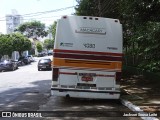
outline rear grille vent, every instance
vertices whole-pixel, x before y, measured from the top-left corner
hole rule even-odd
[[[75,85],[71,85],[73,86],[69,86],[69,88],[75,88]]]
[[[62,88],[67,88],[67,85],[61,85]]]
[[[103,87],[99,87],[98,90],[105,90],[107,89]]]
[[[82,86],[76,86],[76,88],[81,89],[82,89]]]

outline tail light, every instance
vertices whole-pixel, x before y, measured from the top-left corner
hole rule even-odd
[[[53,68],[52,71],[53,75],[52,73],[52,80],[54,81],[58,81],[59,69],[60,68]]]

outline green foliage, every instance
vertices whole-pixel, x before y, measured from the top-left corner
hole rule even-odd
[[[76,15],[91,16],[97,16],[96,12],[97,14],[96,2],[92,0],[77,0],[78,6],[74,9],[76,9]]]
[[[51,34],[52,32],[52,37],[54,41],[55,37],[56,31],[57,22],[54,22],[51,26],[50,24],[49,31]]]
[[[54,45],[54,40],[49,39],[45,39],[47,40],[44,40],[44,48],[48,49],[46,50],[53,49]]]
[[[45,37],[49,34],[48,33],[45,29],[45,24],[44,24],[39,21],[33,21],[31,22],[26,22],[20,25],[16,30],[17,31],[21,32],[22,34],[29,38],[32,38],[30,37],[37,39],[39,37]]]
[[[15,34],[5,35],[0,35],[0,56],[7,55],[11,56],[11,53],[14,51],[19,51],[20,55],[22,52],[23,51],[32,49],[31,48],[31,44],[30,40],[21,34],[19,33],[13,33]]]
[[[160,66],[159,68],[160,64],[160,60],[158,61],[153,61],[155,60],[151,61],[147,61],[149,62],[143,61],[139,66],[139,68],[143,68],[142,69],[147,71],[150,72],[160,72]]]
[[[99,16],[111,18],[118,18],[119,15],[120,17],[119,13],[119,9],[118,4],[120,3],[116,1],[118,0],[77,0],[78,5],[77,6],[75,9],[76,9],[76,13],[75,13],[76,15],[89,16]]]
[[[38,52],[42,52],[43,48],[41,43],[39,41],[36,45],[36,47]]]
[[[19,33],[14,33],[10,35],[12,40],[13,46],[13,50],[15,51],[19,51],[20,55],[21,55],[22,52],[28,50],[32,49],[31,48],[31,41],[23,35]]]
[[[9,35],[5,35],[1,34],[0,37],[0,57],[4,55],[9,55],[10,57],[13,50],[13,44]]]

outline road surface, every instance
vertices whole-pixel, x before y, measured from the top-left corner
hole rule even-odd
[[[100,100],[72,99],[68,99],[54,96],[50,96],[50,92],[51,80],[52,71],[38,71],[37,68],[37,63],[40,58],[36,58],[36,62],[34,62],[29,65],[19,67],[19,69],[15,71],[5,72],[1,72],[0,75],[0,110],[3,111],[19,111],[17,112],[24,111],[22,112],[29,111],[43,111],[48,112],[48,116],[44,113],[45,114],[41,114],[48,117],[40,118],[38,118],[37,119],[48,120],[56,119],[59,120],[63,119],[66,120],[71,120],[69,119],[77,120],[81,119],[86,120],[107,120],[105,119],[113,120],[119,118],[117,119],[126,120],[138,120],[141,118],[137,117],[123,117],[123,115],[122,114],[131,112],[131,111],[120,103],[120,101],[114,100]],[[12,120],[16,119],[14,120],[21,119],[19,120],[28,119],[33,119],[33,120],[37,118],[12,118],[10,119]],[[51,56],[46,56],[47,58],[50,57],[51,59]],[[50,113],[54,111],[55,111],[54,114]],[[0,118],[1,119],[7,119],[5,118]]]

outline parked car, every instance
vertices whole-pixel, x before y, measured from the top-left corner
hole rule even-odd
[[[42,52],[43,56],[46,56],[47,54],[48,53],[44,51]]]
[[[31,63],[31,62],[28,56],[24,57],[23,55],[22,57],[20,57],[18,61],[22,64],[21,65],[24,63],[26,65]]]
[[[17,60],[13,60],[11,61],[17,64],[17,66],[21,66],[21,61]]]
[[[3,66],[0,65],[0,72],[3,71]]]
[[[17,63],[10,60],[4,60],[0,62],[0,71],[13,71],[17,69],[18,69],[18,64]]]
[[[43,57],[45,55],[42,53],[38,53],[38,57]]]
[[[26,56],[29,58],[31,62],[34,62],[35,60],[33,56],[31,55]]]
[[[53,51],[48,51],[48,56],[51,55],[53,55]]]
[[[51,59],[47,58],[43,58],[45,59],[40,59],[38,63],[38,71],[46,69],[51,70]]]

